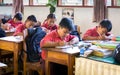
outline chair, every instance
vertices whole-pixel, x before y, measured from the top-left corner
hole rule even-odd
[[[80,25],[75,25],[77,26],[77,30],[80,36],[82,33],[81,31],[80,33]]]
[[[12,60],[13,56],[13,52],[9,51],[0,50],[0,61],[6,64],[7,64],[8,67],[4,68],[1,69],[2,73],[7,75],[8,74],[14,73],[13,72],[13,63],[12,65],[13,61],[13,58]]]
[[[28,62],[27,59],[27,55],[24,51],[23,55],[24,53],[23,58],[23,67],[24,75],[26,75],[28,71],[28,75],[29,75],[33,72],[31,71],[37,71],[39,75],[44,75],[44,72],[41,64],[39,63],[41,62]],[[27,34],[27,30],[25,30],[24,33],[24,39],[26,38]],[[24,40],[23,44],[24,42],[23,46],[24,44],[24,49],[26,52],[26,47],[25,40]]]

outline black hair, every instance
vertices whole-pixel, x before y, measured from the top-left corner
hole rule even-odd
[[[35,22],[37,22],[37,20],[35,16],[33,15],[31,15],[27,17],[27,20]]]
[[[49,14],[47,17],[47,19],[51,19],[52,18],[56,19],[56,18],[55,14],[51,13],[53,14]]]
[[[106,28],[109,33],[112,29],[112,24],[110,20],[105,19],[101,21],[100,24],[103,28]]]
[[[14,17],[15,18],[18,20],[22,20],[22,14],[18,12],[18,13],[15,14]]]
[[[70,31],[71,31],[75,30],[73,22],[70,18],[62,18],[62,19],[59,24],[60,26],[61,27],[66,28]]]

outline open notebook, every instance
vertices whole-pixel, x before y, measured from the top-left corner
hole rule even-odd
[[[54,48],[72,48],[74,46],[70,45],[67,45],[63,46],[57,46]]]

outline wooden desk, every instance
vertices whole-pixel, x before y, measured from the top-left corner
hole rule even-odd
[[[78,58],[76,58],[75,65],[75,75],[120,75],[120,66],[118,65],[107,63],[102,62],[93,60],[91,59],[80,57]]]
[[[46,50],[47,51],[46,56],[47,54],[46,58],[47,57],[45,60],[45,66],[46,72],[45,70],[46,75],[50,75],[51,74],[50,71],[51,73],[50,68],[50,62],[58,63],[59,64],[66,65],[68,68],[68,75],[74,75],[73,70],[74,72],[74,67],[73,67],[75,64],[75,55],[79,54],[79,50],[78,47],[75,47],[73,48],[60,49],[58,48],[44,48],[41,50]]]
[[[22,50],[23,46],[22,48],[22,43],[23,39],[19,39],[18,37],[10,36],[6,37],[0,38],[0,49],[10,51],[12,51],[14,55],[14,75],[18,75],[18,51],[21,50]]]
[[[6,36],[12,36],[14,32],[15,31],[4,31],[6,32]]]

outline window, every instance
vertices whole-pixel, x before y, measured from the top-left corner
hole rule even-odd
[[[94,0],[58,0],[58,6],[84,6],[82,7],[90,6],[94,6]],[[115,6],[120,7],[120,0],[104,0],[106,1],[106,5],[110,7],[117,7]]]
[[[14,0],[3,0],[2,4],[3,3],[5,5],[12,5],[13,1]]]
[[[85,1],[85,6],[93,6],[94,5],[93,2],[95,0],[85,0],[84,3]]]
[[[120,0],[114,0],[114,6],[120,6]]]
[[[82,2],[84,1],[81,0],[58,0],[60,1],[59,4],[59,5],[64,6],[82,6]]]
[[[33,5],[46,5],[48,2],[48,0],[33,0]]]
[[[108,6],[112,6],[112,1],[110,0],[106,0],[106,5]]]
[[[29,5],[29,0],[23,0],[23,5]]]

